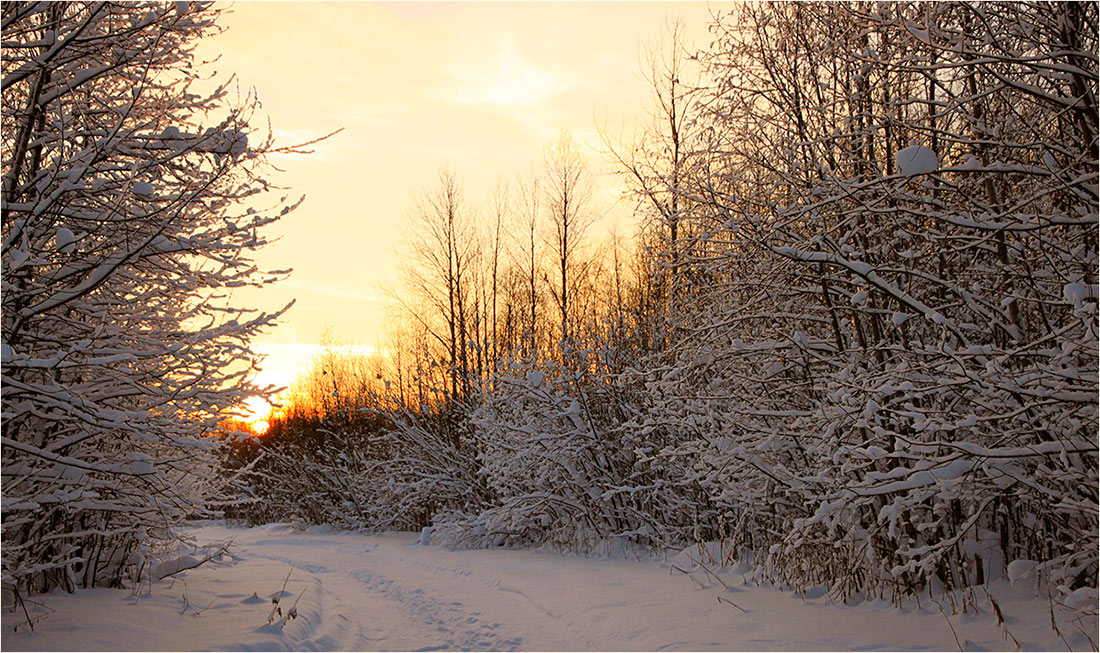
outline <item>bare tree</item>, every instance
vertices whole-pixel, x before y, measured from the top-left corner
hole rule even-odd
[[[493,231],[492,240],[491,279],[491,342],[492,356],[491,373],[496,374],[501,353],[500,344],[498,308],[501,252],[503,234],[502,230],[507,226],[507,218],[512,210],[512,203],[506,183],[499,179],[492,198]]]
[[[548,148],[545,157],[545,175],[546,181],[545,196],[550,224],[549,245],[556,262],[555,273],[557,277],[550,286],[552,296],[559,310],[560,322],[560,340],[563,354],[571,338],[572,307],[578,286],[579,249],[585,237],[585,232],[595,219],[588,206],[591,195],[591,187],[587,170],[577,146],[571,134],[563,131],[556,142]]]
[[[475,257],[478,249],[478,242],[453,169],[442,169],[438,189],[423,197],[416,210],[414,224],[410,234],[410,257],[406,272],[407,281],[419,303],[406,305],[417,320],[443,349],[444,357],[441,361],[448,372],[449,395],[459,400],[469,395],[472,385],[470,338],[474,320],[472,304],[475,300],[473,286]]]
[[[520,353],[534,360],[539,357],[539,342],[540,310],[542,303],[539,280],[543,262],[539,234],[541,223],[543,189],[537,176],[533,174],[519,185],[519,207],[517,211],[517,224],[514,236],[517,249],[513,257],[513,264],[518,269],[523,289],[521,303],[522,336],[524,345]]]

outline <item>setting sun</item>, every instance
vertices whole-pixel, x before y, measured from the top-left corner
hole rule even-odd
[[[244,417],[244,421],[255,434],[260,435],[265,434],[269,427],[268,417],[270,416],[273,407],[268,401],[261,397],[257,396],[252,396],[245,400],[244,407],[247,412]]]

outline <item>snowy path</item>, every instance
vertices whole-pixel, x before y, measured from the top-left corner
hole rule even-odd
[[[208,565],[152,585],[148,594],[101,590],[51,598],[56,611],[31,634],[11,631],[14,616],[5,612],[3,650],[777,650],[958,650],[946,617],[933,605],[899,611],[879,601],[844,607],[770,588],[740,587],[740,575],[726,573],[729,591],[699,575],[699,584],[659,563],[559,556],[521,551],[448,551],[413,544],[415,535],[295,534],[273,527],[244,530],[213,526],[198,530],[200,540],[234,540],[235,563],[218,567]],[[1003,586],[997,599],[1008,616],[1007,628],[1025,649],[1067,649],[1050,628],[1046,600],[1024,597]],[[959,638],[969,650],[1013,648],[985,604],[980,615],[951,618]],[[298,617],[281,629],[266,622],[276,595],[293,565],[280,606],[286,610],[297,600]],[[1083,635],[1064,632],[1072,648],[1090,648]]]

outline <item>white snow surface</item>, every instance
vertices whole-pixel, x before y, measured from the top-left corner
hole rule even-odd
[[[150,570],[151,577],[157,580],[161,580],[171,575],[193,568],[197,567],[202,563],[197,559],[190,556],[181,556],[180,558],[169,560],[156,565]]]
[[[1090,649],[1097,636],[1095,617],[1060,624],[1064,642],[1051,630],[1047,596],[1017,591],[1004,582],[989,587],[1007,622],[1000,627],[983,589],[978,591],[977,612],[952,616],[949,603],[942,594],[898,608],[881,599],[847,605],[830,603],[821,587],[802,594],[767,586],[746,585],[738,567],[719,570],[711,551],[695,548],[662,560],[620,560],[503,549],[456,551],[421,545],[421,533],[363,535],[316,530],[298,534],[280,525],[241,529],[210,523],[192,532],[201,543],[231,541],[232,560],[213,561],[163,580],[144,584],[139,591],[98,589],[45,597],[53,612],[36,623],[35,631],[12,627],[24,620],[20,612],[3,611],[3,650],[11,650],[623,650],[959,650],[1016,649],[1005,629],[1027,650]]]
[[[57,249],[67,253],[72,251],[76,238],[72,231],[67,228],[62,226],[57,229],[55,237],[55,241]]]
[[[939,159],[934,151],[924,146],[914,145],[900,150],[895,156],[895,160],[899,173],[906,176],[928,174],[936,171],[939,167]]]

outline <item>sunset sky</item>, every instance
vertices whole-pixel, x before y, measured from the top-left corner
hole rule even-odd
[[[681,18],[690,41],[704,46],[712,6],[702,3],[480,3],[236,2],[220,22],[228,31],[204,43],[199,56],[220,59],[212,68],[223,74],[236,73],[243,89],[254,87],[264,108],[254,125],[270,120],[279,145],[302,142],[341,128],[345,131],[318,145],[312,156],[282,156],[273,160],[284,172],[269,179],[307,200],[272,230],[283,239],[263,252],[260,263],[268,268],[295,268],[290,280],[259,293],[239,293],[240,302],[270,310],[296,297],[297,303],[280,326],[259,340],[257,349],[269,355],[262,383],[288,384],[307,364],[326,325],[342,341],[367,347],[385,343],[386,288],[397,284],[403,229],[416,196],[435,185],[441,165],[454,166],[471,206],[481,205],[498,178],[508,181],[540,164],[543,150],[565,128],[586,147],[595,181],[593,208],[608,213],[604,227],[618,220],[622,231],[629,229],[630,206],[615,200],[621,185],[600,150],[597,125],[606,124],[613,135],[632,133],[644,118],[649,97],[641,63],[645,46],[661,37],[668,21]]]

